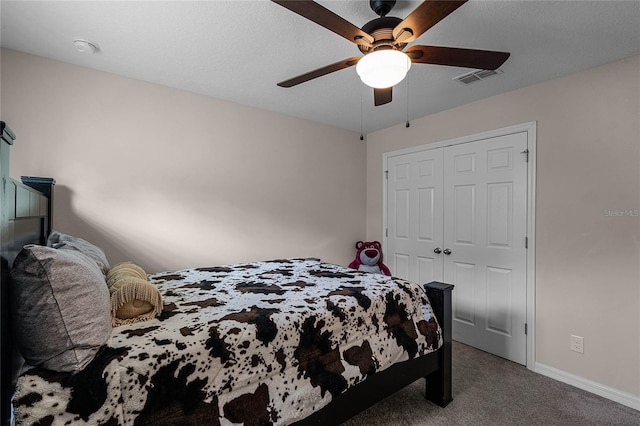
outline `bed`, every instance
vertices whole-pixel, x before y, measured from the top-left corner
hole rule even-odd
[[[98,347],[87,362],[72,373],[22,365],[13,336],[19,334],[21,317],[9,303],[14,296],[24,253],[50,253],[44,246],[52,227],[53,178],[24,178],[18,183],[8,177],[8,151],[15,137],[3,123],[2,158],[2,235],[2,422],[8,426],[13,411],[17,424],[103,424],[107,425],[160,424],[312,424],[325,425],[338,424],[420,378],[426,378],[425,398],[443,407],[451,401],[451,285],[435,282],[422,285],[383,275],[366,273],[313,259],[283,259],[162,272],[147,277],[162,295],[163,311],[157,318],[112,328],[107,342]],[[8,274],[17,256],[16,269]],[[20,208],[26,198],[29,208]]]

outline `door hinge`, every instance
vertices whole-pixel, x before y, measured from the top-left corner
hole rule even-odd
[[[528,162],[529,160],[529,151],[530,150],[526,149],[520,153],[523,154],[525,158],[525,162]]]
[[[528,325],[529,324],[525,323],[525,335],[529,334],[528,333]]]
[[[525,249],[528,249],[528,237],[525,237]]]
[[[385,179],[388,179],[388,175],[389,171],[387,170],[383,172],[385,173]]]
[[[385,237],[388,237],[388,228],[386,228],[385,231]]]

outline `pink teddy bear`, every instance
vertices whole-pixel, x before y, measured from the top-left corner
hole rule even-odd
[[[387,266],[382,261],[382,256],[381,243],[377,241],[368,242],[358,241],[355,246],[357,250],[356,257],[348,266],[351,268],[356,269],[361,271],[377,273],[391,276],[391,273]]]

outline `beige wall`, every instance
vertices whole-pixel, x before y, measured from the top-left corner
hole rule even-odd
[[[130,259],[153,271],[282,257],[314,256],[346,266],[353,258],[355,241],[364,238],[366,213],[365,146],[358,134],[218,100],[8,50],[2,50],[2,117],[19,136],[12,150],[11,176],[34,175],[56,178],[55,229],[81,236],[104,248],[111,263]]]
[[[640,56],[625,60],[508,93],[413,121],[408,129],[401,125],[367,135],[367,239],[380,239],[382,235],[382,155],[386,152],[445,140],[537,120],[536,282],[536,362],[543,364],[637,397],[640,393],[640,218],[629,216],[617,217],[607,216],[605,211],[640,210]],[[584,336],[584,355],[569,351],[569,334]]]
[[[12,152],[12,176],[39,175],[57,178],[56,227],[103,245],[112,262],[130,259],[153,271],[276,257],[315,256],[346,265],[352,258],[355,239],[382,239],[382,153],[429,143],[537,120],[537,210],[536,361],[638,397],[640,393],[640,219],[632,217],[606,217],[605,210],[640,210],[640,58],[636,57],[412,121],[409,130],[402,125],[370,134],[366,146],[359,141],[357,134],[200,96],[19,53],[2,50],[2,117],[19,135]],[[568,351],[569,333],[585,336],[585,355]]]

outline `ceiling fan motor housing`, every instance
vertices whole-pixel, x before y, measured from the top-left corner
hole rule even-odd
[[[365,32],[369,34],[374,38],[374,42],[372,46],[357,45],[362,53],[366,54],[379,48],[391,48],[401,50],[408,44],[406,43],[398,43],[394,42],[393,29],[402,22],[402,19],[395,17],[388,17],[384,16],[375,19],[365,24],[361,29]]]

